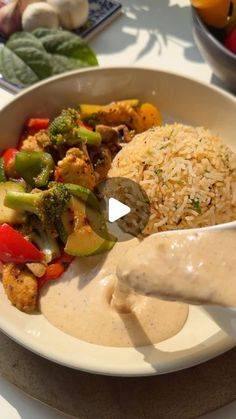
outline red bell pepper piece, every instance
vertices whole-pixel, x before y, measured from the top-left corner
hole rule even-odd
[[[54,261],[48,265],[47,269],[43,277],[39,278],[38,279],[38,285],[39,289],[43,287],[48,281],[53,280],[57,280],[66,270],[71,262],[73,261],[74,257],[65,253],[63,249],[62,255],[58,258],[54,259]]]
[[[27,122],[26,126],[29,130],[33,130],[38,131],[42,129],[47,129],[49,126],[49,122],[50,122],[49,118],[30,118]]]
[[[21,134],[17,145],[17,149],[20,150],[24,141],[28,136],[29,135],[33,135],[35,134],[42,129],[47,129],[49,125],[50,120],[47,118],[30,118],[26,123],[23,130],[22,134]]]
[[[0,261],[5,262],[25,263],[30,262],[41,262],[44,258],[44,254],[35,246],[24,238],[25,237],[9,225],[4,223],[4,224],[0,225]]]
[[[45,278],[45,275],[41,276],[43,277],[37,278],[38,288],[39,289],[41,289],[49,280]]]
[[[61,174],[59,169],[57,167],[54,172],[54,180],[57,182],[62,182],[60,183],[64,182],[63,179],[62,175]]]
[[[15,156],[18,152],[18,150],[14,148],[10,148],[8,149],[3,152],[4,164],[5,169],[6,171],[10,162],[11,161],[15,159]]]
[[[61,276],[65,269],[63,264],[59,262],[55,262],[57,263],[52,263],[48,265],[45,275],[45,279],[50,280],[59,278]]]
[[[58,262],[54,263],[49,264],[44,275],[40,278],[38,278],[38,285],[39,289],[47,283],[48,281],[57,279],[64,273],[65,269],[64,265],[62,263]]]
[[[90,126],[84,123],[82,120],[78,119],[77,121],[78,125],[79,125],[91,131],[93,131],[93,127]]]
[[[64,251],[63,249],[62,254],[60,258],[60,261],[65,264],[70,264],[75,258],[75,257],[68,254],[64,252]]]

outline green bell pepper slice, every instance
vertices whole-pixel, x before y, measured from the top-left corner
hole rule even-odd
[[[49,153],[36,151],[22,151],[17,153],[15,159],[15,168],[18,174],[24,179],[26,183],[33,187],[43,187],[47,185],[55,166],[52,156]]]

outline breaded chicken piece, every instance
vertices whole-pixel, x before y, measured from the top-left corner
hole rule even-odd
[[[67,152],[65,157],[60,161],[58,163],[56,170],[56,178],[60,179],[66,183],[72,183],[81,185],[90,189],[94,188],[96,182],[96,178],[93,167],[87,152],[78,148],[70,148]]]
[[[37,280],[33,274],[23,265],[17,265],[12,263],[8,263],[3,265],[2,279],[3,285],[8,298],[15,307],[20,310],[24,312],[29,313],[33,312],[37,308],[38,291],[38,287]]]
[[[22,147],[21,145],[21,150],[37,151],[44,151],[44,149],[50,145],[50,139],[47,130],[40,130],[40,131],[33,135],[29,135],[23,142]]]

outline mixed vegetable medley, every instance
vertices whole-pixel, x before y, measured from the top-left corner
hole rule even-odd
[[[112,160],[118,151],[137,134],[151,127],[162,124],[159,110],[150,103],[141,103],[135,99],[131,99],[103,105],[80,104],[77,109],[65,109],[52,121],[46,118],[31,118],[26,122],[17,147],[4,150],[0,158],[0,258],[2,269],[2,280],[5,291],[12,304],[24,312],[31,312],[36,310],[40,288],[49,281],[58,279],[76,256],[86,256],[106,252],[112,248],[116,239],[107,232],[105,220],[100,212],[97,198],[94,189],[98,183],[106,179]],[[103,234],[99,235],[90,227],[94,219],[99,221]]]

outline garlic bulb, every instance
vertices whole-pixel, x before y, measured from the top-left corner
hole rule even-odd
[[[18,0],[13,0],[1,8],[0,9],[0,33],[5,36],[9,36],[15,32],[21,29],[21,13]]]
[[[66,29],[71,30],[75,29],[83,25],[87,20],[89,12],[89,5],[88,0],[47,0],[48,3],[55,8],[59,16],[59,20],[62,27]]]
[[[57,13],[55,9],[49,4],[41,1],[42,2],[37,2],[33,3],[26,7],[26,8],[22,15],[22,26],[25,31],[31,31],[39,27],[52,28],[57,28],[59,25],[59,21]]]

